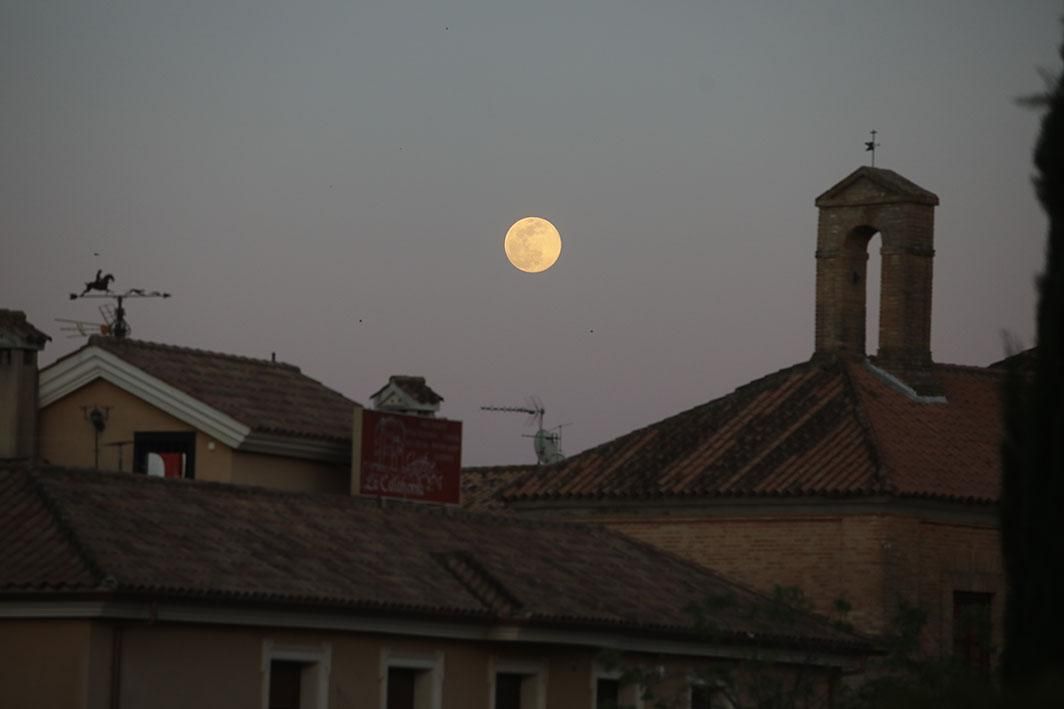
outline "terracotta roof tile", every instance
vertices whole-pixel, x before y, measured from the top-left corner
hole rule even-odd
[[[988,502],[997,500],[999,481],[998,447],[1001,435],[999,391],[1002,372],[990,369],[937,365],[936,372],[944,387],[946,404],[912,398],[861,362],[805,362],[751,383],[726,396],[635,431],[553,465],[534,469],[502,488],[497,496],[508,502],[541,499],[655,498],[678,497],[900,494]]]
[[[218,603],[261,603],[357,612],[412,612],[437,616],[500,619],[516,623],[688,636],[699,630],[690,606],[726,594],[734,603],[713,611],[714,636],[725,642],[811,646],[845,652],[869,650],[868,644],[812,615],[791,612],[782,620],[771,600],[732,583],[717,574],[601,528],[398,503],[380,507],[375,501],[341,496],[288,493],[194,481],[157,479],[130,474],[51,468],[0,468],[0,590],[41,593],[60,599],[65,590],[95,586],[95,578],[105,578],[104,591],[125,597],[211,600]],[[86,559],[94,561],[96,574],[88,573]]]
[[[498,495],[505,487],[532,470],[536,469],[538,465],[530,464],[528,465],[470,467],[463,468],[461,472],[461,496],[462,506],[466,509],[503,512],[507,509]]]
[[[298,367],[288,364],[163,344],[93,335],[87,345],[100,348],[259,432],[342,441],[351,440],[355,402],[302,373]]]

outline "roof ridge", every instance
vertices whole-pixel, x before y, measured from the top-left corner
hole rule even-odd
[[[117,480],[119,485],[170,485],[191,488],[211,488],[215,491],[245,497],[270,497],[290,499],[309,499],[335,508],[349,506],[377,508],[385,511],[392,510],[490,522],[497,522],[521,528],[541,528],[595,530],[595,526],[580,522],[549,518],[516,516],[485,510],[473,510],[454,505],[426,503],[399,498],[346,495],[327,492],[293,491],[249,485],[242,485],[206,480],[165,478],[124,472],[86,468],[70,468],[62,466],[36,466],[36,472],[48,475],[99,475],[98,479]]]
[[[45,483],[41,479],[39,475],[39,469],[27,469],[25,476],[29,487],[38,498],[53,521],[62,538],[67,542],[84,565],[85,569],[93,578],[97,586],[108,584],[109,580],[113,583],[113,577],[105,573],[99,562],[87,546],[81,541],[59,503],[47,492]]]
[[[1000,368],[996,368],[992,366],[951,363],[946,363],[934,362],[933,367],[976,374],[997,378],[1004,378],[1007,374],[1007,370]]]
[[[605,446],[613,444],[622,439],[665,424],[681,417],[688,415],[697,410],[713,406],[718,406],[738,395],[747,393],[761,386],[766,386],[769,381],[790,373],[794,370],[809,366],[814,363],[810,360],[806,360],[789,366],[755,379],[713,399],[695,405],[676,413],[632,430],[619,436],[569,457],[562,461],[548,465],[535,465],[535,469],[551,469],[558,466],[564,465],[569,461],[593,452]]]
[[[874,464],[877,487],[883,492],[890,492],[892,487],[889,479],[890,468],[884,464],[880,450],[881,442],[870,417],[864,409],[864,402],[850,370],[850,362],[839,361],[845,385],[854,402],[854,416],[862,430],[866,433],[866,445]]]
[[[108,336],[98,335],[90,335],[88,345],[98,346],[111,351],[115,346],[110,343],[117,343],[117,347],[129,346],[178,352],[200,356],[206,356],[281,368],[301,373],[301,369],[297,366],[289,363],[217,351],[150,341],[124,338],[120,340]]]

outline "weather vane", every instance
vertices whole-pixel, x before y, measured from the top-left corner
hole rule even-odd
[[[875,167],[875,150],[880,144],[876,142],[877,130],[871,130],[870,132],[872,139],[865,142],[865,148],[866,152],[871,152],[871,167]]]
[[[124,300],[130,298],[169,298],[171,294],[158,291],[151,291],[141,288],[131,288],[121,293],[111,292],[110,285],[116,278],[111,274],[103,274],[102,269],[98,269],[93,280],[86,282],[84,290],[80,293],[71,293],[69,297],[73,300],[84,298],[102,298],[114,300],[115,304],[112,321],[107,324],[107,333],[117,339],[127,338],[131,332],[131,328],[125,317]]]

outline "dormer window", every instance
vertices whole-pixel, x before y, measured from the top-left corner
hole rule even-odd
[[[195,432],[135,432],[134,437],[134,471],[152,476],[171,478],[195,478]]]

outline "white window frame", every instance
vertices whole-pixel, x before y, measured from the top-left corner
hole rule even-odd
[[[516,674],[526,676],[522,682],[521,695],[521,709],[546,709],[547,689],[547,671],[545,662],[537,661],[526,661],[502,659],[493,656],[489,665],[489,680],[490,688],[488,709],[494,709],[496,698],[496,678],[498,674]]]
[[[710,692],[710,709],[734,709],[734,706],[728,696],[722,692],[726,686],[719,680],[709,682],[700,678],[690,678],[688,681],[688,700],[687,705],[688,709],[692,709],[693,701],[693,692],[695,686],[709,687]]]
[[[261,672],[262,679],[261,696],[261,709],[269,709],[269,699],[271,662],[276,661],[294,661],[305,665],[301,678],[301,692],[300,703],[301,709],[328,709],[329,678],[331,670],[331,644],[307,645],[284,644],[268,639],[263,641]]]
[[[442,696],[444,673],[444,653],[440,651],[427,653],[396,651],[384,646],[381,650],[379,682],[380,709],[387,709],[388,687],[388,672],[390,668],[413,669],[425,674],[417,681],[415,688],[415,709],[442,709]],[[426,691],[429,696],[423,696]]]
[[[644,709],[643,688],[637,681],[627,685],[621,685],[619,691],[619,705],[632,708],[637,709]],[[591,674],[591,709],[596,709],[598,704],[597,687],[599,679],[620,680],[623,674],[621,670],[615,669],[608,669],[596,664]]]

